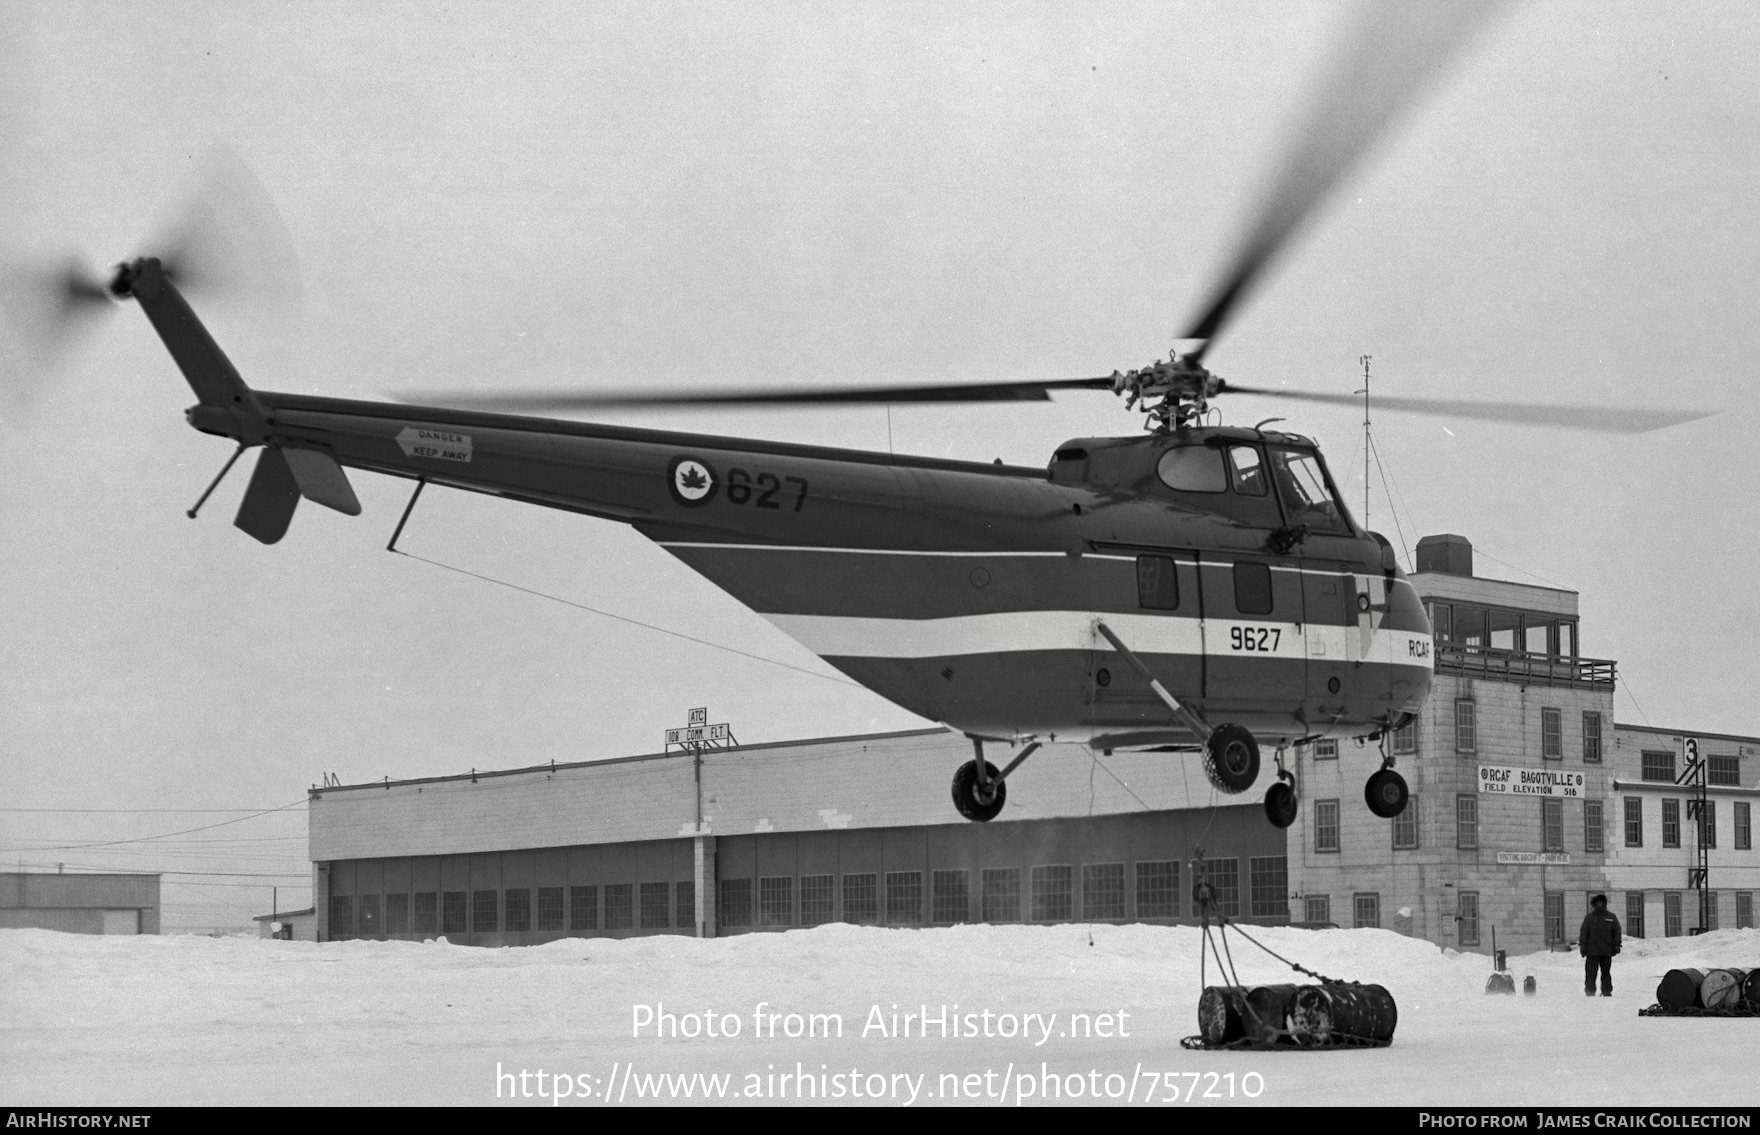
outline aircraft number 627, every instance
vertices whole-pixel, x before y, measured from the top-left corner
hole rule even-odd
[[[1276,652],[1281,636],[1281,628],[1249,627],[1237,627],[1230,627],[1231,646],[1234,651],[1261,652]]]
[[[738,505],[751,503],[758,508],[778,510],[789,500],[777,500],[785,482],[791,487],[793,513],[801,511],[808,489],[808,482],[803,478],[791,476],[779,479],[775,474],[760,471],[754,476],[743,469],[729,468],[726,479],[726,497],[729,502]]]

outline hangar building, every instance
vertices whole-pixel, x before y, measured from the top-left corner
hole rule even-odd
[[[85,934],[158,934],[160,930],[160,878],[159,874],[37,873],[0,873],[0,929],[38,928]]]
[[[1072,744],[1048,744],[1010,777],[1004,817],[983,825],[960,819],[949,796],[952,773],[972,753],[967,739],[942,728],[668,754],[312,790],[308,814],[320,939],[445,937],[467,945],[522,945],[581,935],[688,934],[714,936],[843,921],[904,927],[962,922],[1192,921],[1191,861],[1198,846],[1227,909],[1246,922],[1284,923],[1289,909],[1284,833],[1268,824],[1259,792],[1226,798],[1212,789],[1193,753],[1097,754]]]

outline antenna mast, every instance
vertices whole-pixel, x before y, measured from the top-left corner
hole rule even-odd
[[[1371,355],[1364,354],[1359,360],[1363,368],[1364,380],[1364,387],[1355,393],[1361,393],[1364,397],[1364,461],[1365,465],[1364,480],[1365,503],[1363,513],[1363,528],[1367,530],[1369,523],[1371,441],[1370,405],[1369,398]]]

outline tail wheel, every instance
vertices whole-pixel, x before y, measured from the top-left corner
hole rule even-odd
[[[1225,793],[1236,794],[1246,791],[1255,782],[1260,766],[1259,749],[1256,740],[1245,727],[1234,724],[1224,724],[1214,729],[1205,745],[1204,756],[1205,771],[1212,784]]]
[[[978,780],[976,760],[966,762],[957,769],[952,782],[952,798],[958,812],[966,819],[977,822],[986,822],[993,819],[1002,811],[1006,798],[1006,782],[997,782],[999,773],[995,766],[985,762],[986,778],[990,783],[987,795]]]
[[[1280,781],[1268,790],[1264,800],[1264,807],[1268,820],[1275,828],[1286,829],[1292,825],[1297,817],[1297,799],[1293,788],[1287,783]]]
[[[1402,777],[1392,769],[1382,769],[1371,776],[1365,787],[1365,797],[1367,806],[1374,815],[1383,818],[1392,818],[1401,814],[1405,809],[1409,796],[1408,786]]]

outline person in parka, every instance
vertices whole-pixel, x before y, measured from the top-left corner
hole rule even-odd
[[[1622,939],[1621,927],[1617,918],[1607,908],[1607,897],[1603,894],[1597,894],[1591,898],[1591,908],[1580,928],[1578,937],[1579,949],[1585,963],[1585,995],[1594,997],[1597,970],[1600,976],[1600,990],[1603,997],[1612,997],[1611,958],[1620,952]]]

